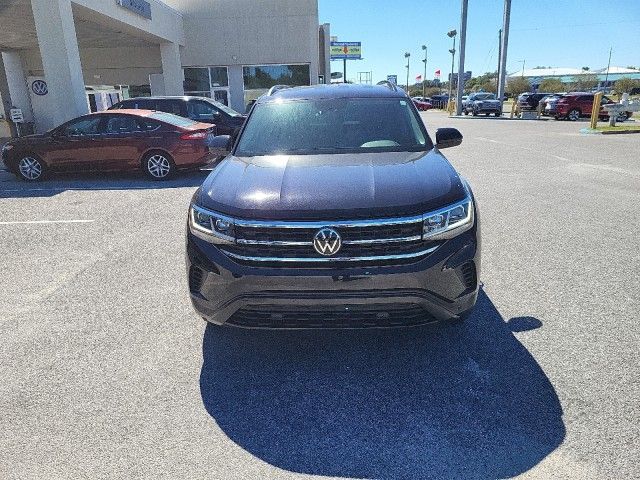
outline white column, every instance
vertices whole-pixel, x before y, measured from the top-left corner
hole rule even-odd
[[[164,82],[165,95],[184,95],[183,80],[183,73],[181,61],[179,45],[177,43],[169,42],[160,43],[160,49]]]
[[[52,114],[51,123],[57,125],[77,116],[88,113],[84,82],[71,4],[71,0],[31,0],[36,29],[45,77],[48,87],[48,100]]]
[[[33,122],[33,118],[30,98],[29,94],[22,60],[19,52],[13,51],[2,52],[2,60],[4,64],[7,84],[10,98],[5,100],[10,101],[11,105],[22,110],[25,122]]]

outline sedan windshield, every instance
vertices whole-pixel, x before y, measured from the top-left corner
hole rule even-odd
[[[402,98],[373,98],[347,99],[332,99],[276,101],[257,104],[253,111],[241,136],[235,154],[241,156],[284,154],[353,153],[391,151],[418,151],[431,149],[432,145],[419,117],[410,105],[410,100]]]

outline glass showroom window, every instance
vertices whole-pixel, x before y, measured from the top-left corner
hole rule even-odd
[[[184,89],[186,95],[209,97],[228,105],[228,76],[227,67],[192,67],[184,69]]]
[[[186,95],[201,96],[211,97],[211,90],[209,74],[209,68],[184,68],[184,90]]]
[[[298,65],[270,65],[248,66],[243,67],[244,93],[245,105],[254,100],[267,91],[271,87],[275,85],[289,85],[293,86],[310,85],[310,68],[309,64],[300,64]]]

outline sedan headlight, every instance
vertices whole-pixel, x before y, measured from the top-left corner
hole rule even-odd
[[[189,213],[189,226],[191,233],[198,237],[213,243],[234,243],[235,239],[234,234],[234,223],[232,219],[192,204]]]
[[[473,226],[474,220],[474,211],[472,199],[468,198],[463,201],[436,212],[431,213],[424,215],[423,228],[423,238],[431,240],[448,239],[452,238],[468,230]]]

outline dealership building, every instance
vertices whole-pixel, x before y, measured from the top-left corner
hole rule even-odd
[[[242,112],[248,103],[275,84],[306,85],[330,81],[329,60],[329,24],[319,25],[317,0],[3,0],[0,4],[0,94],[2,101],[0,112],[0,138],[10,124],[11,109],[19,109],[23,117],[23,130],[43,131],[79,115],[106,108],[122,98],[144,95],[197,95],[211,97]]]

